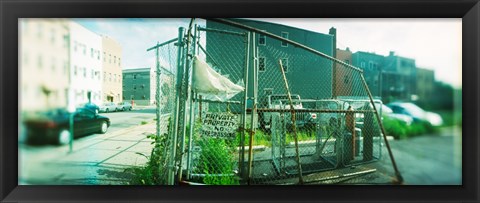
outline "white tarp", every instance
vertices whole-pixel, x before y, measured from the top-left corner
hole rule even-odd
[[[194,59],[193,70],[193,89],[206,100],[219,101],[226,101],[234,96],[240,92],[244,90],[244,87],[237,85],[232,82],[226,77],[219,74],[204,61],[197,56],[196,55]]]

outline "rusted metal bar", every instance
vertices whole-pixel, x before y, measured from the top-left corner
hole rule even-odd
[[[372,113],[375,111],[373,110],[338,110],[320,109],[296,109],[294,110],[298,113],[304,112],[319,113],[352,113],[350,112],[357,113]],[[260,108],[256,108],[257,112],[290,112],[290,110],[288,109],[278,109]],[[247,111],[251,111],[250,107]]]
[[[381,119],[378,113],[375,104],[374,106],[373,98],[370,91],[369,90],[364,77],[363,74],[360,74],[361,80],[362,78],[362,83],[366,91],[367,92],[374,111],[374,113],[380,126],[387,149],[394,168],[397,179],[397,180],[400,184],[403,183],[403,178],[401,175],[400,171],[399,171],[392,153],[386,134],[383,124],[381,121]]]
[[[281,58],[279,61],[279,65],[283,78],[288,97],[290,105],[290,111],[292,115],[291,118],[293,127],[293,131],[295,144],[296,156],[296,160],[298,168],[299,178],[299,184],[301,184],[301,186],[304,182],[303,180],[302,169],[300,161],[299,149],[298,142],[298,137],[296,129],[295,109],[294,108],[293,103],[290,92],[288,84],[282,63],[282,62]]]

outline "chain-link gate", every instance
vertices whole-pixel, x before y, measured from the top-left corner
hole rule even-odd
[[[178,47],[175,43],[179,40],[177,39],[173,39],[162,43],[157,43],[157,45],[146,50],[149,51],[155,51],[156,61],[154,73],[154,78],[151,78],[155,85],[156,125],[156,135],[153,137],[155,146],[150,155],[150,164],[157,166],[158,170],[156,173],[159,174],[159,182],[163,184],[168,184],[168,174],[169,164],[174,157],[170,149],[172,148],[173,140],[173,117],[175,113],[175,95],[177,94],[175,86],[177,81],[176,74],[177,71]]]
[[[165,166],[169,171],[169,184],[174,172],[178,179],[211,184],[289,184],[314,182],[326,183],[334,177],[345,177],[350,174],[360,174],[374,172],[374,170],[345,170],[376,161],[381,158],[384,139],[399,182],[401,177],[397,169],[384,135],[378,111],[381,106],[381,100],[373,100],[363,77],[363,71],[322,53],[325,48],[314,44],[312,48],[270,33],[227,20],[207,20],[207,27],[190,26],[186,34],[180,29],[179,39],[175,43],[178,70],[171,74],[178,76],[173,80],[176,84],[175,113],[171,118],[171,127],[167,139],[168,146],[165,155],[169,158]],[[211,94],[197,91],[194,69],[199,66],[208,66],[217,74],[243,90],[226,98],[223,93]],[[278,45],[269,47],[265,42]],[[353,183],[367,183],[361,180]]]

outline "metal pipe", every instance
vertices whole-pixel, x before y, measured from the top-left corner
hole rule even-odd
[[[189,127],[190,125],[189,134],[188,146],[187,155],[187,163],[186,178],[188,181],[191,177],[191,164],[193,139],[194,119],[194,110],[195,106],[193,102],[195,97],[194,91],[192,87],[191,90],[190,94],[191,96],[189,106],[190,106],[189,119]],[[196,53],[196,50],[197,46],[195,46],[196,44],[198,28],[195,24],[193,42],[192,40],[193,48],[192,53],[195,57]],[[192,79],[191,83],[193,84],[193,67],[192,70]]]
[[[183,50],[182,52],[183,40],[183,36],[184,28],[179,26],[178,40],[177,44],[178,48],[177,63],[177,75],[176,88],[177,92],[176,97],[176,108],[174,117],[173,136],[171,142],[170,150],[171,152],[168,167],[168,185],[174,185],[175,165],[176,149],[178,130],[179,115],[180,107],[180,103],[181,85],[183,74],[183,65],[182,58]]]
[[[303,112],[322,113],[347,113],[351,112],[356,113],[372,113],[375,111],[373,110],[343,110],[325,109],[296,109],[294,110],[298,113]],[[261,108],[257,108],[256,111],[259,112],[290,112],[290,109],[279,109]],[[246,110],[250,112],[252,109],[251,110],[250,108]]]
[[[198,30],[203,31],[217,32],[220,33],[233,35],[246,36],[246,33],[238,32],[229,31],[225,30],[221,30],[217,29],[209,28],[198,27]]]
[[[252,172],[253,156],[253,152],[252,148],[254,140],[255,131],[254,122],[254,117],[256,113],[256,107],[257,103],[256,96],[256,91],[255,86],[256,86],[258,82],[256,77],[255,77],[257,72],[256,69],[256,60],[255,39],[255,35],[251,32],[247,33],[250,34],[252,47],[251,46],[253,60],[253,64],[252,68],[253,72],[253,79],[252,81],[254,89],[253,90],[253,97],[251,98],[253,102],[253,108],[251,114],[251,122],[249,144],[248,165],[248,185],[252,184]]]
[[[149,51],[155,49],[156,49],[162,46],[173,42],[178,41],[178,38],[173,38],[175,39],[172,39],[166,42],[160,44],[159,45],[157,41],[157,45],[153,47],[147,49],[147,51]]]
[[[190,33],[191,33],[192,28],[195,18],[192,18],[187,32],[187,36],[185,58],[185,70],[184,79],[182,85],[182,90],[184,94],[182,103],[184,111],[182,117],[183,115],[182,131],[180,143],[180,155],[178,177],[178,181],[182,180],[183,166],[183,156],[185,152],[185,145],[186,129],[186,125],[185,120],[186,122],[187,114],[186,108],[189,98],[193,95],[189,95],[190,85],[189,85],[191,81],[190,76],[190,72],[192,68],[192,63],[191,58],[187,55],[189,55],[192,42],[192,37]]]
[[[244,89],[245,87],[243,101],[244,107],[242,119],[242,128],[243,128],[240,135],[240,146],[241,150],[239,150],[239,168],[240,176],[244,179],[246,174],[244,170],[245,152],[245,134],[247,115],[247,111],[248,105],[247,107],[248,96],[247,94],[249,85],[248,84],[249,78],[248,76],[249,72],[248,68],[249,70],[250,46],[250,34],[247,33],[244,37],[245,43],[245,57],[244,78]]]
[[[292,122],[293,130],[295,145],[296,157],[297,167],[299,175],[299,184],[303,184],[303,178],[302,169],[300,161],[299,149],[298,144],[298,137],[296,127],[295,111],[289,88],[287,79],[285,73],[284,68],[282,64],[282,60],[280,58],[279,63],[280,71],[281,71],[283,78],[288,97],[290,105],[291,120]]]
[[[388,152],[394,168],[397,179],[399,183],[403,183],[403,177],[402,177],[400,172],[398,169],[394,158],[388,141],[384,127],[375,105],[374,104],[373,98],[370,91],[369,90],[365,80],[363,74],[360,74],[361,79],[364,87],[367,92],[368,95],[373,108],[375,113],[374,113],[380,126]]]

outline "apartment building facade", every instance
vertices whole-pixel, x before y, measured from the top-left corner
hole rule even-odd
[[[103,76],[102,65],[102,37],[80,25],[80,24],[74,22],[70,22],[70,46],[71,90],[70,95],[72,103],[75,106],[89,102],[89,96],[92,103],[100,104],[103,100],[102,87],[102,80]]]
[[[69,76],[70,72],[69,63],[69,30],[68,21],[60,19],[24,19],[19,19],[19,70],[19,97],[20,110],[24,112],[37,111],[53,108],[65,108],[68,102],[69,82]]]
[[[102,84],[103,102],[115,102],[115,103],[123,101],[122,80],[122,68],[121,64],[122,54],[122,48],[120,44],[113,39],[107,36],[102,36],[102,64],[103,71]]]

